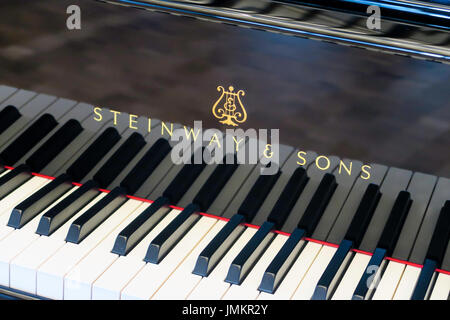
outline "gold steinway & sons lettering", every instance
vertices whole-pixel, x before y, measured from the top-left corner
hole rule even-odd
[[[366,180],[370,179],[371,175],[371,166],[366,164],[356,167],[352,161],[348,161],[340,160],[337,169],[337,173],[351,175],[354,169],[360,172],[359,178]],[[136,130],[141,126],[145,126],[147,131],[151,133],[151,118],[149,118],[145,121],[139,121],[137,115],[128,114],[126,119],[129,128]],[[227,133],[231,132],[233,136],[232,140],[234,144],[233,148],[237,151],[239,151],[239,147],[243,145],[244,138],[242,137],[248,136],[248,132],[252,131],[257,132],[253,129],[249,129],[245,132],[241,129],[232,130],[227,128]],[[192,140],[197,141],[202,135],[202,128],[197,124],[202,122],[196,120],[193,128],[183,126],[184,135],[186,140]],[[318,155],[314,160],[314,165],[320,170],[328,170],[331,164],[330,158],[324,155]],[[172,137],[174,130],[173,123],[163,122],[162,120],[161,125],[160,134],[162,135],[167,134]],[[301,150],[297,152],[297,164],[304,167],[307,163],[306,156],[308,152]],[[100,107],[94,107],[94,121],[102,121],[105,110]],[[215,134],[213,134],[210,139],[210,144],[214,144],[218,148],[223,148],[222,139]],[[113,124],[117,125],[119,121],[119,117],[125,116],[118,111],[109,109],[105,112],[111,112],[113,116]],[[269,143],[265,145],[263,152],[264,157],[268,158],[272,158],[272,145]],[[233,132],[237,132],[240,131],[239,134],[233,134]],[[252,135],[255,137],[256,133]]]

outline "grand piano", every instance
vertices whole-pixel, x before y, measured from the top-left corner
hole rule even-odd
[[[7,0],[0,15],[0,126],[0,294],[5,299],[42,299],[315,300],[448,300],[450,292],[450,48],[450,7],[447,1],[357,0],[302,1],[222,0],[176,1],[151,0],[65,1],[48,0],[35,3]],[[179,145],[174,133],[195,133],[182,149],[185,162],[174,162],[174,151]],[[194,140],[199,120],[204,130],[214,128],[215,139]],[[261,132],[279,133],[267,141]],[[219,161],[208,162],[203,158],[206,152]],[[249,161],[254,151],[257,162]]]

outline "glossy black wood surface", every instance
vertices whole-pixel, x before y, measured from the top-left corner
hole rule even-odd
[[[202,120],[204,127],[221,127],[210,111],[218,97],[217,86],[233,86],[246,92],[243,102],[248,112],[248,120],[241,128],[280,128],[281,142],[306,150],[383,164],[450,177],[450,65],[442,64],[294,37],[117,6],[90,0],[44,0],[33,2],[22,0],[2,0],[0,15],[0,83],[79,100],[131,113],[192,125],[194,120]],[[82,9],[82,29],[69,31],[66,27],[66,7],[77,3]]]

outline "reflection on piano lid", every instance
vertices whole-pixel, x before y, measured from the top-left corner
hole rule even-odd
[[[372,163],[370,180],[360,179],[360,169],[348,175],[338,174],[340,158],[330,155],[330,166],[324,171],[314,165],[315,153],[309,151],[305,166],[298,167],[296,148],[280,144],[280,168],[276,175],[261,176],[258,164],[174,164],[170,156],[173,143],[167,133],[161,134],[161,121],[152,120],[152,130],[129,128],[127,121],[119,121],[115,126],[109,112],[104,113],[105,121],[95,121],[93,107],[83,103],[0,85],[0,157],[1,163],[0,183],[0,293],[22,298],[77,299],[424,299],[448,299],[450,291],[450,252],[449,241],[450,179]]]
[[[311,0],[302,1],[298,0],[197,0],[162,1],[158,0],[99,0],[106,2],[187,16],[230,24],[338,43],[343,45],[354,46],[414,57],[429,60],[450,63],[450,8],[447,1],[432,1],[382,0],[373,1],[365,0],[343,0],[339,1]],[[368,6],[378,6],[380,15],[380,25],[375,28],[369,27],[368,19],[377,11],[369,10]]]

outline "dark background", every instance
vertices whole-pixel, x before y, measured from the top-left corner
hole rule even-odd
[[[306,150],[384,164],[449,177],[450,165],[450,65],[436,63],[265,32],[107,4],[91,0],[2,0],[0,4],[0,83],[82,101],[114,109],[193,126],[193,120],[202,120],[204,127],[221,127],[211,113],[211,107],[218,97],[217,86],[232,86],[247,91],[243,101],[249,118],[242,128],[280,128],[281,142]],[[66,7],[74,3],[81,7],[82,30],[69,31],[66,27]]]

